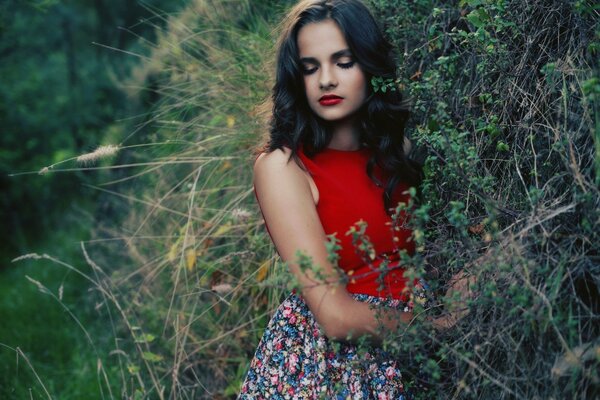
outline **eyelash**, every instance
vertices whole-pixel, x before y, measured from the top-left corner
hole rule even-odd
[[[348,69],[352,68],[355,64],[355,61],[350,61],[346,63],[337,63],[337,66],[343,69]],[[314,67],[309,69],[303,68],[303,74],[305,75],[309,75],[317,71],[317,67]]]

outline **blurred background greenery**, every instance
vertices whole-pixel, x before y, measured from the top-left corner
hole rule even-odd
[[[0,398],[235,398],[268,317],[288,290],[284,265],[276,258],[253,197],[251,183],[252,150],[266,130],[261,106],[270,92],[275,24],[293,1],[260,0],[114,1],[6,0],[0,4],[0,141],[2,239],[0,246]],[[403,361],[406,385],[416,389],[417,398],[593,398],[600,395],[598,326],[600,273],[600,156],[598,55],[600,43],[599,8],[593,1],[433,0],[368,0],[370,6],[397,51],[400,80],[395,83],[412,99],[413,115],[408,132],[414,144],[414,155],[424,162],[423,198],[412,221],[419,252],[406,264],[416,266],[408,272],[426,277],[437,294],[443,294],[448,278],[462,268],[478,278],[475,289],[481,296],[469,303],[470,312],[455,329],[439,335],[423,320],[390,335],[385,345]],[[432,314],[453,302],[441,296]]]
[[[156,40],[156,28],[165,25],[165,13],[172,13],[185,5],[185,1],[71,1],[44,1],[6,0],[0,6],[0,55],[1,93],[0,114],[2,125],[0,164],[1,173],[3,239],[0,245],[4,266],[6,259],[30,249],[61,223],[63,212],[91,194],[82,192],[82,183],[89,183],[95,178],[85,171],[43,176],[8,177],[12,174],[27,171],[38,171],[43,167],[92,150],[106,141],[121,139],[124,119],[136,118],[143,119],[138,113],[146,111],[153,98],[128,97],[128,93],[138,89],[125,87],[133,69],[147,57],[152,42]]]
[[[79,242],[90,238],[98,208],[99,192],[88,187],[97,183],[103,178],[95,173],[81,169],[71,172],[41,175],[37,173],[41,168],[90,151],[105,143],[120,142],[130,128],[143,121],[154,99],[150,92],[139,94],[144,83],[131,75],[147,57],[157,39],[157,30],[164,26],[168,15],[176,13],[186,5],[186,1],[149,0],[145,1],[7,0],[0,3],[0,183],[0,224],[2,228],[0,244],[0,352],[0,398],[26,398],[31,390],[34,399],[43,393],[26,362],[19,361],[14,349],[21,348],[54,397],[67,399],[100,398],[101,388],[96,373],[96,354],[82,331],[59,302],[42,295],[26,276],[41,282],[56,292],[60,286],[64,307],[77,308],[77,319],[92,332],[106,332],[106,319],[94,311],[94,303],[86,300],[88,286],[81,277],[48,264],[26,262],[11,265],[11,260],[23,254],[33,252],[48,253],[63,259],[81,258]],[[95,334],[98,344],[107,359],[109,351],[101,334]],[[114,380],[112,368],[108,373],[110,382]],[[33,171],[29,176],[18,174]]]

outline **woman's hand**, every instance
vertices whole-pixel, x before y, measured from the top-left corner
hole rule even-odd
[[[453,275],[449,281],[449,286],[444,297],[447,299],[446,305],[447,313],[441,316],[430,320],[434,328],[438,330],[445,330],[453,327],[463,318],[469,313],[468,300],[474,299],[477,295],[470,287],[476,283],[476,277],[465,272],[465,270],[460,270],[457,274]]]
[[[437,318],[430,319],[431,324],[435,329],[439,331],[443,331],[453,327],[457,323],[460,318],[458,318],[452,314],[448,314]]]

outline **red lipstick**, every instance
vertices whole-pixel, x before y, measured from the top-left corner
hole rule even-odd
[[[343,98],[335,95],[324,95],[319,99],[319,103],[323,106],[332,106],[338,104],[342,102]]]

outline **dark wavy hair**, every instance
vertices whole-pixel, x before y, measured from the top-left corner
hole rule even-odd
[[[396,80],[396,67],[391,46],[382,34],[374,18],[368,8],[358,0],[304,0],[295,6],[284,20],[277,49],[275,82],[272,92],[272,112],[270,122],[270,135],[262,150],[270,152],[285,146],[291,149],[294,160],[304,169],[296,153],[301,146],[306,156],[311,157],[326,148],[332,139],[331,123],[322,119],[312,112],[307,102],[297,42],[298,31],[305,25],[332,19],[342,32],[355,60],[365,74],[368,83],[374,77],[379,77],[388,82]],[[359,111],[358,119],[361,123],[360,140],[362,145],[372,150],[372,155],[367,164],[366,172],[369,178],[384,189],[383,201],[387,213],[392,206],[392,195],[396,187],[401,181],[417,188],[421,180],[421,166],[406,156],[404,149],[404,129],[409,113],[402,95],[399,90],[376,91],[369,85],[367,99]],[[373,171],[376,163],[388,178],[383,183],[376,178]]]

